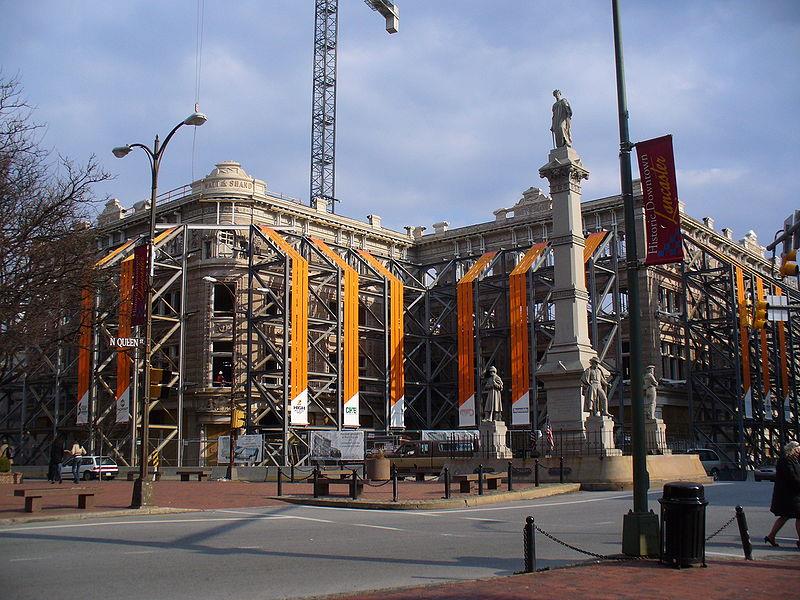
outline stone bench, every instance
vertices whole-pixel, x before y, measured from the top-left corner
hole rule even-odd
[[[314,485],[314,496],[324,496],[331,495],[329,489],[331,485],[344,485],[348,486],[350,496],[357,498],[363,493],[363,481],[357,479],[354,483],[353,478],[336,478],[318,477]],[[352,488],[355,484],[355,490]]]
[[[181,481],[189,481],[192,476],[196,476],[198,481],[201,481],[209,475],[202,469],[184,469],[182,470],[177,470],[176,473],[180,478]]]
[[[441,469],[437,467],[419,467],[416,466],[412,467],[406,467],[398,468],[398,477],[414,476],[416,482],[421,482],[425,481],[425,477],[428,476],[434,475],[438,477],[441,473]]]
[[[452,481],[459,484],[459,493],[470,493],[472,484],[478,482],[479,476],[477,473],[472,473],[468,474],[459,474],[452,476]],[[501,481],[506,477],[502,474],[490,473],[483,473],[483,479],[487,490],[497,490]]]
[[[56,489],[46,488],[38,489],[20,489],[14,490],[14,497],[23,497],[25,500],[25,512],[32,513],[40,510],[43,497],[60,496],[69,496],[73,495],[77,496],[77,509],[89,509],[94,507],[94,492],[89,492],[84,488],[60,488]]]

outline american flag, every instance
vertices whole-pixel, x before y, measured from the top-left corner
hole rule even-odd
[[[554,440],[553,431],[548,420],[545,427],[545,433],[549,449],[553,449],[555,445]]]

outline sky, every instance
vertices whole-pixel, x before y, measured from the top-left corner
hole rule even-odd
[[[538,174],[552,146],[550,124],[553,89],[560,88],[572,107],[573,144],[591,174],[583,186],[584,201],[619,193],[619,137],[610,0],[400,0],[400,33],[388,35],[382,17],[359,0],[339,0],[336,180],[337,213],[361,219],[376,213],[393,229],[447,220],[454,227],[493,220],[492,210],[514,205],[529,186],[548,188]],[[196,99],[210,120],[201,128],[182,127],[164,154],[158,191],[168,191],[205,176],[219,161],[237,160],[250,175],[266,181],[269,189],[309,202],[314,0],[29,0],[0,0],[0,67],[5,78],[18,75],[39,122],[46,124],[43,145],[80,162],[94,154],[115,179],[97,186],[98,197],[118,197],[125,207],[149,196],[149,168],[141,151],[116,160],[110,149],[129,142],[151,143],[192,112]],[[714,216],[717,228],[731,227],[737,240],[752,228],[765,245],[800,202],[793,176],[798,163],[800,91],[800,3],[795,0],[620,0],[631,140],[673,134],[679,195],[692,217]],[[202,44],[197,41],[202,8]]]

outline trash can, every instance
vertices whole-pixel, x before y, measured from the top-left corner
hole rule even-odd
[[[658,500],[661,505],[661,519],[660,559],[662,563],[670,564],[678,568],[690,566],[699,562],[705,566],[705,517],[707,502],[704,496],[704,486],[698,483],[684,482],[673,482],[664,485],[662,498]]]

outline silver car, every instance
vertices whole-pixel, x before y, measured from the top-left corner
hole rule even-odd
[[[112,458],[105,456],[92,456],[73,457],[68,459],[61,463],[60,469],[62,479],[71,479],[73,475],[73,465],[76,460],[80,461],[79,472],[79,478],[87,481],[92,479],[96,479],[101,476],[105,479],[113,479],[118,473],[118,465]]]

